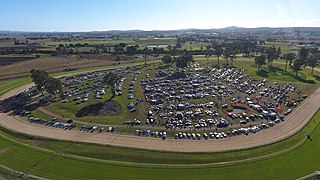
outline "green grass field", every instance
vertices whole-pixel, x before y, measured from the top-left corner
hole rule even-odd
[[[284,71],[285,65],[284,66],[285,61],[281,60],[275,60],[273,64],[273,68],[270,68],[266,65],[263,66],[263,70],[267,72],[260,74],[257,72],[257,68],[254,62],[253,58],[240,57],[236,57],[238,58],[234,60],[234,66],[238,68],[242,68],[246,70],[247,75],[257,79],[263,79],[265,78],[279,81],[298,82],[304,83],[305,82],[300,79],[318,81],[315,77],[320,75],[320,73],[315,71],[313,76],[312,74],[311,76],[311,69],[307,68],[303,68],[302,71],[298,71],[298,75],[301,79],[296,78],[295,76],[295,72],[291,69],[290,69],[288,64],[287,71],[287,72]],[[200,63],[200,65],[205,67],[206,65],[206,58],[203,56],[198,56],[194,57],[195,61]],[[217,59],[215,56],[211,56],[209,60],[210,66],[213,65],[217,64]],[[220,58],[220,63],[221,65],[226,64],[226,60],[224,58]]]
[[[266,45],[262,45],[266,47],[272,47],[270,46],[275,45],[276,48],[280,47],[281,49],[281,55],[282,55],[292,52],[292,48],[290,44],[289,43],[281,42],[267,42]]]
[[[31,78],[24,78],[20,79],[10,80],[0,81],[1,82],[0,87],[0,95],[1,95],[13,89],[23,85],[29,82],[31,82]]]
[[[90,45],[96,45],[103,44],[108,46],[109,45],[113,45],[121,43],[124,43],[128,45],[128,46],[135,45],[139,45],[139,49],[142,49],[150,45],[175,45],[176,39],[177,38],[168,38],[170,37],[164,38],[160,38],[156,39],[153,37],[147,37],[143,38],[123,38],[118,40],[106,39],[92,39],[78,40],[69,42],[65,41],[60,41],[56,42],[50,41],[45,43],[45,45],[54,46],[56,46],[60,44],[75,44],[79,43],[82,44],[87,43]],[[78,48],[79,50],[83,50],[87,48],[80,47],[82,48]],[[93,48],[89,48],[89,50],[91,49]]]
[[[233,179],[291,179],[303,176],[312,172],[317,169],[320,162],[320,156],[318,152],[320,149],[320,136],[317,136],[320,130],[319,124],[320,114],[320,110],[305,128],[296,135],[286,140],[272,145],[245,151],[222,153],[169,153],[116,148],[99,146],[107,152],[117,152],[123,159],[101,160],[63,154],[65,149],[78,149],[84,154],[94,154],[97,147],[84,148],[87,144],[73,146],[66,142],[49,142],[46,140],[27,138],[19,134],[9,133],[1,129],[0,146],[1,150],[0,157],[1,164],[23,172],[52,179],[71,178],[81,179],[96,178],[102,179],[107,178],[122,178],[129,179],[154,178],[158,179],[167,178],[180,178],[185,177],[189,179],[204,178]],[[284,145],[288,146],[289,150],[269,157],[263,157],[251,160],[244,160],[251,157],[260,157],[259,149],[263,149],[270,154],[281,151],[276,148],[272,149],[271,146],[281,147]],[[304,135],[306,130],[311,132],[312,141],[304,141],[301,145],[294,148],[290,148],[304,139]],[[49,149],[55,149],[57,154],[50,150],[41,149],[38,147],[45,147]],[[27,145],[27,141],[35,141],[33,146]],[[115,157],[114,153],[104,153],[110,156]],[[22,138],[24,138],[24,143],[17,141]],[[243,161],[230,162],[230,161],[242,159]],[[142,164],[135,162],[138,161],[146,161]],[[101,154],[98,153],[96,158],[100,158]],[[130,159],[130,156],[136,156],[135,159]],[[241,155],[241,152],[248,155],[250,156]],[[161,161],[167,164],[158,164]],[[50,147],[50,143],[56,144]],[[204,161],[207,159],[211,159],[211,161]],[[136,154],[131,152],[136,150]]]
[[[101,39],[92,39],[80,40],[68,42],[66,41],[60,41],[56,42],[50,41],[45,43],[45,45],[49,45],[56,46],[60,44],[75,44],[79,43],[82,44],[87,43],[91,45],[102,44],[108,45],[112,45],[120,43],[132,44],[136,42],[131,38],[124,38],[120,40]]]

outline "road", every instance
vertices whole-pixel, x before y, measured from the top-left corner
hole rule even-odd
[[[49,127],[42,125],[32,124],[16,116],[12,116],[7,113],[0,113],[0,125],[5,128],[15,131],[31,135],[40,137],[72,141],[77,142],[83,142],[101,144],[115,146],[137,148],[153,150],[188,152],[217,152],[251,148],[269,144],[285,139],[293,135],[303,128],[317,111],[320,107],[320,87],[299,105],[289,116],[286,117],[285,121],[275,125],[274,127],[261,131],[255,134],[236,136],[230,138],[215,140],[217,139],[199,140],[178,140],[172,139],[162,140],[158,138],[144,137],[139,137],[135,136],[104,133],[94,133],[82,132],[78,130],[64,130],[57,128]],[[33,84],[27,84],[11,91],[1,96],[0,100],[10,97],[24,90]]]

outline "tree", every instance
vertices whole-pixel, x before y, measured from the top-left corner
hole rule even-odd
[[[293,60],[293,64],[291,68],[294,69],[292,70],[296,72],[296,76],[298,76],[298,71],[300,71],[303,64],[303,60],[301,58],[297,58],[294,62]]]
[[[148,58],[149,60],[148,55],[143,55],[144,62],[145,62],[144,64],[146,67],[147,63]]]
[[[168,45],[167,48],[169,52],[170,54],[172,50],[172,46],[170,45]]]
[[[280,59],[279,58],[281,54],[281,47],[278,47],[276,55],[276,59]]]
[[[140,46],[137,45],[133,46],[127,46],[126,49],[126,53],[132,55],[136,54],[139,47]]]
[[[110,72],[104,76],[103,80],[103,84],[107,85],[107,86],[111,87],[112,93],[112,97],[110,99],[114,98],[115,96],[115,88],[117,84],[117,83],[120,78],[118,74],[113,72]]]
[[[229,58],[231,62],[231,66],[235,65],[234,64],[234,60],[237,58],[236,54],[237,54],[235,50],[231,51]]]
[[[306,61],[308,57],[309,52],[308,49],[307,49],[304,47],[302,47],[299,51],[299,58],[303,60],[304,61]]]
[[[227,62],[228,65],[229,63],[229,59],[231,55],[230,49],[227,48],[224,52],[223,50],[223,55]]]
[[[268,48],[267,50],[266,48],[266,52],[267,56],[266,57],[268,61],[268,66],[271,67],[272,67],[272,64],[275,59],[277,59],[277,51],[275,46],[273,44],[273,46]]]
[[[152,53],[152,51],[147,47],[146,47],[142,50],[143,54],[148,55]]]
[[[123,43],[119,43],[121,44],[117,44],[114,46],[114,50],[115,54],[122,54],[126,51],[124,49],[125,45],[124,47],[125,44]]]
[[[43,70],[38,70],[32,69],[31,72],[31,76],[32,80],[35,84],[37,89],[41,92],[43,96],[43,91],[45,90],[46,86],[47,78],[48,80],[49,76],[47,72]]]
[[[214,54],[217,56],[218,66],[220,63],[219,59],[223,53],[223,50],[221,46],[218,45],[215,47]]]
[[[177,42],[175,46],[176,46],[177,49],[183,48],[182,47],[181,43],[179,43]]]
[[[49,77],[48,77],[46,81],[46,88],[48,92],[48,93],[53,94],[55,94],[59,92],[62,92],[62,84],[60,80],[60,79]]]
[[[295,53],[288,53],[284,55],[285,60],[286,62],[285,67],[285,71],[287,71],[287,66],[288,62],[291,64],[293,60],[294,60],[296,56]]]
[[[319,53],[312,53],[308,56],[307,61],[307,65],[311,67],[312,71],[311,70],[311,74],[313,74],[314,69],[317,65],[319,61],[320,56]]]
[[[207,58],[207,70],[209,67],[209,59],[212,54],[211,53],[211,46],[209,45],[210,46],[206,46],[206,53],[205,57]]]
[[[261,56],[256,56],[255,59],[255,64],[256,64],[258,68],[258,72],[260,70],[262,70],[262,65],[266,64],[266,56],[264,55],[259,55]]]
[[[172,57],[170,55],[167,55],[163,56],[161,60],[164,64],[168,65],[172,63]]]
[[[181,56],[180,56],[176,58],[175,59],[176,67],[179,68],[183,69],[189,66],[191,62],[195,61],[193,60],[193,56],[191,55],[183,55]]]

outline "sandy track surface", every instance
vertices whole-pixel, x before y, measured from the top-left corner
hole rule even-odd
[[[192,140],[178,140],[172,139],[162,140],[158,138],[144,137],[116,134],[82,132],[78,130],[65,130],[58,128],[43,126],[45,125],[32,124],[18,117],[9,115],[8,113],[0,113],[0,125],[5,128],[15,131],[31,135],[48,138],[73,141],[74,142],[84,142],[93,143],[116,146],[138,148],[156,150],[186,152],[213,152],[233,150],[252,148],[277,142],[278,141],[287,138],[296,133],[304,127],[320,107],[320,88],[319,88],[314,92],[297,107],[290,115],[286,117],[284,122],[277,124],[273,127],[259,132],[255,134],[236,136],[224,139]],[[24,90],[33,84],[27,84],[9,92],[0,97],[0,100],[10,97]]]

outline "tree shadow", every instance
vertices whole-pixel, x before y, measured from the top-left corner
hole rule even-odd
[[[270,73],[266,70],[261,70],[257,72],[256,71],[256,75],[257,75],[261,77],[268,77],[269,76],[268,73]]]
[[[80,110],[77,112],[76,117],[93,116],[112,116],[119,115],[121,112],[122,108],[119,104],[114,101],[109,99],[109,100],[95,104],[89,105],[84,107]]]
[[[269,71],[272,72],[278,72],[279,71],[284,72],[284,70],[277,67],[269,67]]]
[[[292,76],[299,81],[304,83],[311,84],[316,84],[314,80],[307,80],[298,76],[294,76],[296,75]]]
[[[282,73],[278,75],[281,77],[283,75],[289,76],[299,81],[300,82],[310,84],[316,84],[314,80],[308,80],[296,75],[288,72],[285,72],[284,70],[277,67],[269,67],[268,70],[264,70],[264,69],[257,72],[256,71],[256,75],[260,76],[261,77],[269,77],[269,74],[270,72],[275,73],[279,73],[277,72]],[[315,79],[319,80],[320,82],[320,76],[314,75],[312,76],[316,78]]]
[[[314,78],[318,81],[320,81],[320,76],[317,75],[313,75]]]
[[[25,108],[23,107],[27,106],[30,102],[31,98],[27,97],[22,97],[19,95],[15,95],[17,96],[13,96],[6,99],[1,100],[0,103],[0,112],[5,113],[7,113],[13,110]]]

